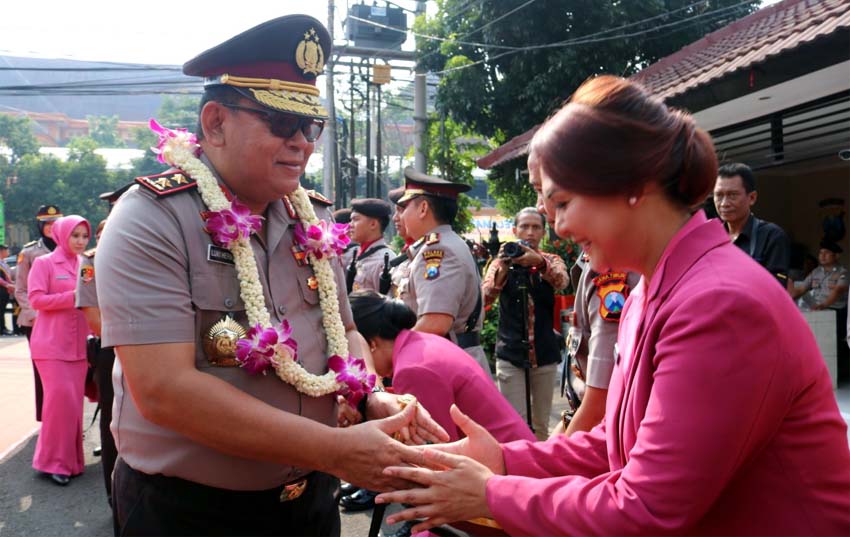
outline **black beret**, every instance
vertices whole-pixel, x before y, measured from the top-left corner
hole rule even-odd
[[[392,207],[388,202],[374,198],[366,198],[362,199],[356,199],[351,201],[351,210],[368,217],[381,219],[385,219],[389,218],[393,211]]]
[[[105,192],[99,195],[99,199],[105,200],[112,204],[116,202],[124,192],[126,192],[129,188],[135,184],[135,180],[113,191],[109,192]]]
[[[328,118],[328,112],[321,103],[315,77],[322,74],[326,60],[331,56],[331,41],[328,33],[321,21],[306,15],[288,15],[262,23],[200,54],[183,65],[184,75],[205,77],[205,87],[225,85],[233,88],[245,97],[269,109],[311,117]]]
[[[333,212],[332,214],[334,222],[344,224],[350,222],[352,209],[348,208],[342,208]]]
[[[842,249],[836,242],[830,241],[825,240],[820,242],[820,249],[825,249],[837,254],[842,253]]]
[[[393,189],[388,192],[388,198],[390,202],[397,205],[399,201],[403,196],[405,191],[405,187],[400,187]]]

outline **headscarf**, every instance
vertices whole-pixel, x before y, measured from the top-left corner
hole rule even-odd
[[[71,249],[69,245],[69,240],[74,229],[80,224],[84,224],[90,236],[91,234],[91,228],[89,222],[81,216],[77,215],[68,215],[60,218],[55,221],[53,225],[52,232],[54,240],[59,248],[62,252],[68,258],[77,256]]]

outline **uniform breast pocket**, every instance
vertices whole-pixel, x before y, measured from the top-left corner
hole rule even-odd
[[[311,268],[307,267],[299,267],[293,272],[298,281],[298,286],[303,300],[309,304],[314,305],[319,303],[318,285],[319,285],[318,279]]]
[[[233,275],[209,272],[193,274],[191,281],[192,301],[196,311],[196,339],[198,352],[196,360],[198,367],[216,366],[221,367],[233,367],[238,365],[235,358],[236,342],[245,335],[248,327],[244,304],[240,296],[238,280],[233,269]]]

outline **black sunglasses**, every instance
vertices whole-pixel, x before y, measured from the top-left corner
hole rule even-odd
[[[308,118],[282,112],[275,112],[244,106],[232,104],[222,103],[226,107],[232,109],[241,110],[258,114],[260,118],[268,124],[271,133],[275,136],[282,138],[290,138],[300,130],[308,142],[314,142],[318,139],[322,132],[324,127],[324,120],[313,118]]]

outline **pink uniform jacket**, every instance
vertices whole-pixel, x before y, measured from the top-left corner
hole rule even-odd
[[[53,252],[35,259],[28,277],[28,296],[33,309],[38,311],[30,343],[31,354],[34,359],[53,359],[69,361],[86,359],[86,337],[89,331],[83,313],[75,307],[75,290],[79,261],[78,256],[70,252],[67,243],[73,229],[81,223],[87,222],[82,218],[72,216],[57,220],[53,227],[53,233],[57,246]]]
[[[763,268],[732,244],[718,220],[708,221],[700,210],[675,236],[663,254],[647,292],[632,294],[625,307],[618,347],[634,349],[634,355],[618,358],[609,391],[605,421],[592,431],[537,444],[515,442],[502,447],[508,476],[494,476],[486,486],[487,502],[497,521],[512,535],[736,534],[759,535],[850,535],[850,455],[845,424],[838,410],[825,364],[810,330],[790,298]]]

